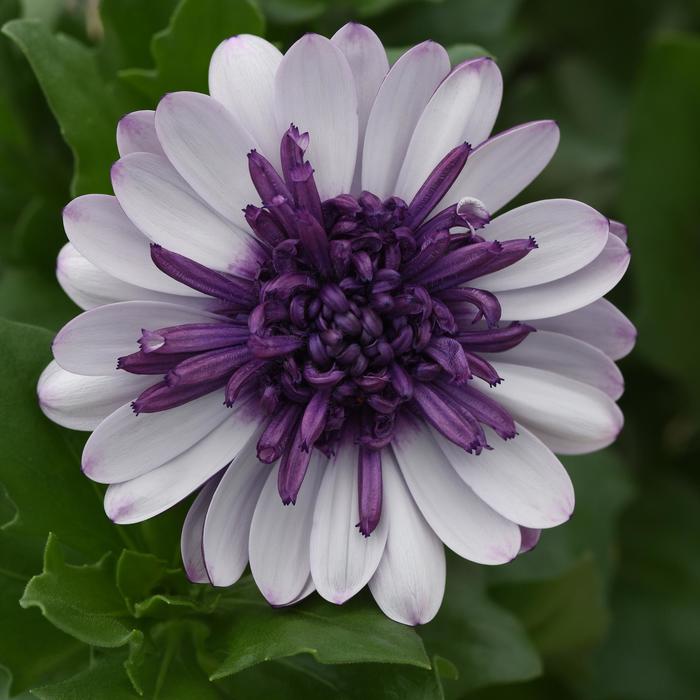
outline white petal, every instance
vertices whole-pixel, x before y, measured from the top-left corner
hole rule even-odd
[[[186,574],[189,580],[196,583],[210,583],[204,562],[202,547],[202,542],[204,523],[208,508],[217,486],[223,474],[223,469],[220,473],[210,478],[200,491],[190,507],[184,522],[181,534],[181,555]]]
[[[217,214],[205,204],[165,158],[153,154],[133,153],[117,161],[112,168],[112,184],[120,204],[131,221],[154,242],[214,269],[236,271],[250,276],[255,267],[255,251],[252,247],[252,238]]]
[[[607,446],[615,440],[623,425],[623,416],[616,404],[603,392],[584,383],[544,370],[503,363],[492,363],[504,381],[494,389],[482,390],[510,411],[514,418],[531,430],[553,451],[564,454],[576,454],[594,451]]]
[[[63,369],[79,374],[92,375],[108,375],[117,373],[116,364],[119,357],[138,351],[138,341],[144,328],[152,330],[181,324],[210,322],[221,317],[188,306],[146,301],[132,301],[111,304],[84,312],[65,325],[55,337],[52,347],[55,359]]]
[[[274,77],[282,58],[281,52],[272,44],[258,36],[242,34],[225,39],[213,53],[209,68],[209,88],[211,96],[223,104],[246,131],[250,133],[260,150],[274,165],[278,165],[281,134],[276,124],[274,108]]]
[[[608,238],[608,220],[591,207],[577,201],[564,199],[554,199],[530,203],[505,213],[491,221],[479,234],[486,239],[502,241],[535,237],[538,247],[527,254],[525,258],[504,269],[470,281],[470,285],[480,289],[497,292],[546,283],[569,275],[593,261],[603,250]]]
[[[609,221],[609,229],[611,233],[617,236],[626,244],[628,239],[628,228],[624,223],[611,219]]]
[[[219,399],[219,407],[226,411],[224,420],[217,423],[188,447],[149,471],[134,474],[134,468],[122,483],[110,483],[105,496],[105,511],[112,520],[120,524],[129,524],[146,520],[163,512],[178,503],[224,467],[242,451],[258,429],[258,421],[246,415],[246,407],[236,406],[232,409],[223,409]],[[159,461],[155,451],[165,454],[163,446],[150,438],[147,445],[132,458],[136,462],[145,458],[144,450],[151,450],[154,461]],[[171,422],[170,432],[176,432],[182,428]],[[114,453],[117,445],[110,445]],[[118,467],[112,462],[113,471]],[[169,440],[174,438],[166,435]]]
[[[389,65],[385,50],[379,38],[369,27],[352,22],[344,25],[331,37],[331,42],[340,49],[345,56],[353,73],[358,103],[358,148],[352,192],[359,193],[361,188],[360,183],[362,168],[362,153],[365,131],[371,108],[381,84],[389,69]]]
[[[466,559],[483,564],[501,564],[510,561],[517,555],[520,545],[520,533],[517,525],[501,516],[480,499],[465,482],[461,480],[435,442],[426,426],[420,420],[401,425],[392,444],[395,456],[407,485],[419,509],[437,536],[453,551]]]
[[[154,382],[153,377],[124,373],[120,375],[102,376],[84,376],[65,371],[53,360],[43,372],[38,381],[38,397],[41,409],[48,418],[62,426],[75,430],[94,430],[100,422],[126,402],[134,399],[146,388]]]
[[[462,172],[437,208],[438,210],[455,203],[465,196],[474,197],[482,201],[489,212],[493,214],[512,199],[537,177],[551,159],[559,143],[559,129],[554,121],[537,121],[520,125],[496,135],[481,145],[470,155]]]
[[[392,67],[380,87],[369,116],[364,139],[362,162],[362,188],[384,198],[395,194],[395,186],[399,171],[418,120],[435,89],[450,70],[450,62],[446,50],[436,42],[426,41],[403,54]]]
[[[165,275],[153,263],[150,256],[150,241],[136,228],[122,210],[115,196],[96,194],[88,194],[72,200],[63,211],[64,228],[70,241],[81,254],[102,270],[128,283],[161,292],[189,296],[201,296],[201,294]]]
[[[249,546],[249,556],[252,575],[263,596],[273,605],[286,605],[299,598],[307,584],[310,572],[310,539],[313,514],[318,490],[327,460],[316,450],[311,459],[295,505],[286,506],[282,504],[277,487],[277,467],[270,472],[255,509],[251,526]]]
[[[279,605],[275,605],[272,607],[282,607],[291,606],[296,604],[310,595],[315,591],[315,587],[313,579],[310,575],[306,583],[299,594],[295,598],[291,600],[287,603]]]
[[[590,304],[579,309],[557,316],[526,321],[538,329],[565,334],[583,341],[597,347],[614,360],[618,360],[626,356],[633,349],[638,331],[625,315],[610,302],[602,298]]]
[[[306,156],[315,170],[315,179],[321,198],[325,199],[350,191],[354,172],[358,139],[357,97],[351,68],[342,52],[327,39],[316,34],[307,34],[292,45],[283,58],[275,77],[275,103],[278,128],[281,134],[293,123],[303,132],[309,132],[310,143]]]
[[[501,305],[503,320],[521,320],[529,318],[542,318],[563,314],[585,306],[605,295],[621,280],[629,264],[630,254],[624,243],[616,236],[609,234],[607,243],[599,256],[592,262],[570,275],[555,281],[530,287],[500,292],[498,298]]]
[[[538,528],[554,527],[568,520],[574,508],[574,493],[571,481],[562,464],[546,445],[522,426],[518,426],[518,435],[513,439],[504,442],[490,428],[484,427],[491,450],[485,450],[478,455],[468,453],[433,430],[433,435],[441,449],[460,477],[472,488],[475,493],[497,512],[520,525]]]
[[[459,64],[441,84],[430,100],[419,120],[412,137],[396,184],[396,194],[409,202],[437,164],[449,151],[465,141],[474,147],[484,141],[490,133],[499,110],[502,94],[502,77],[496,64],[490,58],[479,58]]]
[[[177,92],[167,94],[157,105],[155,121],[157,133],[166,155],[178,172],[199,196],[216,211],[237,226],[248,236],[249,230],[242,211],[248,203],[259,203],[259,196],[254,189],[249,172],[247,155],[256,144],[252,136],[240,126],[226,107],[208,95],[194,92]]]
[[[121,301],[155,301],[180,304],[204,310],[208,307],[215,307],[216,300],[204,297],[191,297],[160,293],[122,281],[110,275],[94,265],[76,250],[72,243],[66,243],[59,253],[56,271],[57,279],[66,293],[79,307],[86,310]]]
[[[619,369],[611,359],[596,347],[567,335],[542,330],[531,334],[516,347],[504,352],[495,354],[483,353],[483,357],[492,362],[503,362],[543,369],[563,375],[598,388],[614,400],[618,400],[624,391],[624,379]]]
[[[385,546],[387,533],[386,521],[383,517],[369,537],[364,537],[356,526],[360,521],[358,506],[358,447],[352,444],[343,444],[326,468],[318,495],[314,513],[311,537],[311,571],[315,586],[320,595],[331,602],[341,604],[350,598],[366,585],[376,569]]]
[[[252,517],[261,491],[270,471],[270,467],[256,459],[256,445],[259,434],[256,434],[228,468],[217,490],[207,514],[204,530],[203,549],[207,569],[211,582],[217,586],[229,586],[239,579],[248,563],[248,546]]]
[[[155,130],[154,117],[156,113],[152,110],[141,110],[127,114],[119,120],[117,127],[117,144],[120,157],[135,152],[147,152],[164,155]]]
[[[382,455],[383,491],[382,519],[387,519],[389,532],[386,546],[378,567],[369,584],[372,594],[382,611],[390,618],[403,624],[414,625],[427,623],[437,614],[443,598],[446,575],[445,553],[442,543],[427,524],[414,502],[403,480],[390,450],[385,450]]]
[[[135,415],[130,404],[126,404],[106,418],[91,435],[84,448],[82,459],[82,469],[92,480],[102,483],[117,483],[133,479],[161,466],[190,449],[232,415],[222,404],[223,391],[219,390],[180,406],[165,411]],[[201,481],[195,483],[190,491],[214,473],[205,473]],[[211,465],[204,464],[201,468],[205,469]],[[217,469],[222,467],[225,462],[217,465]],[[190,469],[192,464],[185,459]]]

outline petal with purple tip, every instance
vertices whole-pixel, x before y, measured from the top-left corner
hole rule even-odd
[[[369,583],[369,588],[378,605],[387,616],[398,622],[409,625],[426,624],[436,615],[443,598],[446,576],[446,565],[443,544],[423,518],[404,482],[392,453],[387,451],[383,459],[385,478],[385,517],[388,522],[388,535],[385,549],[376,571]]]
[[[316,182],[322,200],[350,191],[354,171],[358,139],[357,97],[352,72],[346,58],[339,49],[327,39],[319,35],[307,34],[292,45],[283,58],[275,77],[275,104],[278,128],[280,132],[292,123],[310,134],[311,140],[307,156],[316,170]]]
[[[278,161],[279,133],[274,115],[274,77],[282,58],[281,52],[271,43],[260,37],[248,34],[241,34],[224,40],[213,53],[209,67],[209,90],[212,97],[224,105],[237,121],[253,138],[266,157],[277,165]]]
[[[321,596],[333,603],[341,604],[357,593],[369,580],[375,571],[385,546],[387,533],[386,523],[380,519],[378,526],[369,537],[364,537],[356,530],[359,521],[358,500],[358,447],[348,441],[340,446],[336,455],[326,467],[318,494],[314,511],[310,548],[311,573],[317,590]]]

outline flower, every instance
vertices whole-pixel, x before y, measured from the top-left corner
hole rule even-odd
[[[482,564],[504,564],[536,544],[540,531],[568,520],[574,505],[573,486],[554,452],[573,454],[600,449],[615,440],[623,421],[616,403],[624,385],[614,362],[631,350],[636,332],[620,312],[602,298],[621,278],[629,262],[623,227],[576,200],[538,201],[495,215],[546,166],[558,145],[558,128],[552,120],[527,123],[490,137],[503,92],[500,71],[488,57],[467,61],[451,70],[446,51],[431,41],[413,47],[389,69],[384,48],[370,28],[350,23],[331,39],[306,34],[284,55],[260,37],[241,35],[221,43],[210,60],[210,96],[191,92],[168,93],[155,110],[127,114],[117,125],[120,158],[111,170],[115,196],[93,194],[75,198],[63,212],[69,242],[59,256],[57,275],[67,294],[86,311],[62,328],[53,343],[54,360],[39,379],[39,398],[46,416],[69,428],[92,431],[81,464],[87,477],[108,485],[104,509],[116,523],[133,523],[155,516],[200,489],[183,524],[182,555],[189,578],[223,587],[235,583],[249,563],[255,581],[271,605],[289,605],[316,591],[333,603],[343,603],[367,584],[386,615],[407,625],[428,622],[439,609],[445,582],[444,544],[461,556]]]

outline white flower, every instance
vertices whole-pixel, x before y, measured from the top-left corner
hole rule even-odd
[[[623,228],[584,204],[566,199],[539,201],[493,216],[537,176],[558,147],[558,127],[551,120],[528,123],[490,137],[503,92],[500,71],[491,59],[470,60],[451,70],[445,49],[430,41],[410,49],[390,69],[383,46],[370,29],[351,23],[330,39],[306,34],[285,54],[256,36],[235,36],[218,46],[210,65],[210,96],[185,92],[166,94],[156,109],[124,116],[116,131],[121,157],[111,172],[116,196],[83,195],[66,206],[64,222],[69,241],[60,253],[57,276],[68,295],[87,311],[66,325],[54,339],[54,357],[38,383],[45,415],[71,429],[93,431],[83,453],[83,470],[92,480],[109,484],[104,508],[116,523],[133,523],[155,516],[201,488],[184,523],[181,552],[190,579],[225,587],[237,581],[248,564],[263,595],[274,605],[290,605],[315,591],[340,604],[368,584],[381,609],[391,618],[410,625],[427,622],[439,609],[445,582],[444,546],[483,565],[505,563],[536,544],[540,531],[568,520],[574,505],[573,486],[554,452],[576,455],[610,445],[623,424],[616,404],[624,385],[614,362],[631,350],[636,331],[624,316],[602,297],[622,278],[629,261]]]

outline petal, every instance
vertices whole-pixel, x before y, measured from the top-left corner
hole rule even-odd
[[[502,95],[502,77],[497,65],[490,58],[479,58],[459,64],[436,90],[418,121],[406,154],[397,182],[395,194],[409,202],[434,168],[447,153],[464,141],[475,147],[486,139],[491,131],[499,109]]]
[[[278,129],[281,134],[293,123],[303,132],[309,132],[310,143],[306,156],[315,170],[315,180],[322,200],[350,191],[354,172],[358,139],[357,97],[352,71],[343,53],[327,39],[317,34],[307,34],[293,44],[284,57],[275,76],[275,101]]]
[[[284,506],[279,496],[277,485],[277,467],[270,472],[255,509],[251,526],[249,545],[249,553],[251,572],[263,596],[273,605],[286,605],[299,598],[307,585],[310,573],[309,555],[310,551],[310,539],[314,507],[326,460],[317,449],[311,459],[295,505]]]
[[[168,94],[161,99],[156,110],[155,124],[159,139],[169,160],[181,176],[204,201],[225,218],[234,223],[246,234],[250,231],[242,211],[248,204],[259,201],[250,177],[247,155],[256,145],[252,136],[242,128],[226,107],[208,95],[192,92],[176,92]]]
[[[207,570],[212,584],[216,586],[229,586],[239,579],[248,563],[248,547],[252,517],[262,489],[269,474],[271,468],[257,460],[256,455],[257,433],[227,470],[217,490],[207,514],[204,530],[203,549]]]
[[[602,251],[608,239],[608,220],[591,207],[577,201],[564,199],[554,199],[531,203],[512,210],[493,220],[478,234],[488,240],[505,241],[511,239],[534,237],[538,246],[522,259],[507,268],[470,281],[472,286],[489,291],[497,292],[546,283],[569,275],[593,261]]]
[[[202,488],[190,507],[184,522],[181,534],[181,555],[186,574],[189,580],[195,583],[210,583],[204,562],[202,547],[202,540],[205,517],[214,493],[223,473],[223,469],[220,473],[210,478]]]
[[[135,152],[146,152],[164,155],[163,151],[157,136],[154,122],[155,112],[151,110],[142,110],[129,113],[120,119],[117,125],[117,144],[120,157]]]
[[[554,121],[537,121],[520,125],[496,135],[481,145],[471,154],[463,171],[436,209],[439,210],[454,203],[466,196],[478,198],[492,214],[510,201],[538,176],[553,156],[559,142],[559,129]]]
[[[504,517],[521,525],[539,528],[553,527],[568,520],[574,508],[574,493],[571,481],[562,464],[545,444],[522,426],[518,426],[518,435],[509,441],[501,440],[490,428],[485,427],[487,438],[493,449],[482,451],[480,455],[469,454],[433,430],[433,436],[443,452],[458,474],[479,497]]]
[[[112,184],[120,204],[131,221],[152,240],[168,249],[191,258],[213,269],[233,271],[248,270],[249,277],[255,268],[255,256],[250,236],[235,227],[207,206],[165,158],[153,154],[133,153],[117,161],[112,168]]]
[[[209,68],[209,88],[211,96],[224,105],[245,130],[251,135],[263,154],[278,166],[281,134],[276,124],[274,108],[274,77],[282,58],[281,52],[269,42],[257,36],[242,34],[225,39],[213,53]]]
[[[492,362],[503,362],[551,371],[590,385],[599,389],[616,401],[620,398],[624,390],[624,380],[620,371],[613,361],[599,349],[587,343],[563,334],[546,331],[539,331],[531,334],[516,347],[501,353],[493,354],[484,353],[483,357]]]
[[[82,458],[82,469],[92,480],[102,483],[117,483],[133,479],[163,465],[193,447],[227,419],[232,414],[222,404],[222,391],[216,391],[183,405],[161,412],[135,415],[130,404],[126,404],[106,418],[91,435],[84,448]],[[215,472],[210,472],[192,486],[191,490]],[[222,467],[224,463],[218,464],[217,469]]]
[[[453,551],[464,558],[483,564],[501,564],[510,561],[517,555],[521,540],[517,525],[498,514],[479,498],[465,482],[461,480],[435,442],[426,426],[420,420],[401,425],[392,444],[393,451],[407,485],[418,507],[435,534]]]
[[[115,523],[128,524],[144,521],[161,513],[178,503],[227,465],[242,451],[258,429],[258,421],[246,416],[246,409],[238,405],[232,412],[223,414],[226,418],[183,451],[150,471],[132,476],[120,483],[110,483],[105,496],[105,511]],[[135,459],[142,459],[140,453]]]
[[[362,154],[365,131],[371,108],[381,84],[389,69],[389,65],[385,50],[378,36],[367,26],[352,22],[344,25],[332,36],[331,41],[345,56],[350,66],[354,79],[358,103],[358,148],[352,192],[359,193],[361,189],[360,183],[362,168]]]
[[[563,454],[578,454],[594,451],[607,446],[615,440],[623,425],[623,416],[616,404],[603,392],[589,385],[549,371],[499,362],[492,364],[504,381],[495,388],[482,390],[509,410],[515,419],[531,430],[553,451]]]
[[[71,243],[66,243],[58,254],[56,274],[57,279],[68,296],[80,307],[85,310],[121,301],[156,301],[180,304],[205,310],[216,305],[216,301],[212,299],[165,294],[127,283],[112,276],[98,268],[77,251]]]
[[[375,572],[385,546],[387,534],[386,519],[382,517],[370,537],[364,537],[357,527],[360,519],[358,507],[358,447],[353,444],[343,444],[326,467],[318,494],[313,520],[310,557],[312,577],[317,590],[321,596],[333,603],[342,604],[364,587]]]
[[[395,621],[409,625],[425,624],[435,616],[440,607],[444,592],[446,576],[446,565],[443,545],[425,521],[413,500],[401,476],[391,451],[385,450],[382,455],[384,501],[382,518],[388,520],[388,536],[386,546],[378,567],[369,584],[370,591],[384,614]]]
[[[79,374],[92,375],[110,375],[119,372],[116,368],[118,358],[138,350],[137,342],[144,328],[155,329],[190,323],[210,322],[221,317],[188,306],[146,301],[130,301],[106,305],[80,314],[63,327],[55,337],[52,347],[55,359],[63,369]]]
[[[624,243],[616,236],[609,234],[605,248],[595,260],[579,270],[563,278],[544,284],[501,292],[498,296],[502,311],[501,320],[523,320],[529,318],[542,318],[563,314],[585,306],[605,295],[621,280],[629,264],[630,254]]]
[[[522,554],[530,551],[536,547],[540,539],[541,533],[541,529],[521,527],[522,542],[519,554]]]
[[[63,210],[64,228],[70,241],[80,253],[96,266],[115,277],[128,283],[161,292],[187,296],[200,296],[198,292],[191,289],[162,273],[153,263],[150,256],[150,242],[131,222],[122,210],[115,196],[90,194],[73,199]]]
[[[630,353],[636,341],[637,331],[631,321],[609,301],[601,298],[586,306],[558,316],[540,319],[527,319],[528,323],[539,329],[565,334],[583,341],[597,347],[614,360],[618,360]]]
[[[432,94],[451,68],[449,58],[443,46],[431,41],[426,41],[403,54],[391,68],[380,87],[371,109],[364,138],[362,162],[362,188],[371,192],[383,199],[394,194],[397,177],[416,125]]]
[[[101,421],[128,401],[134,399],[148,386],[153,383],[153,377],[125,374],[118,376],[84,376],[65,371],[53,360],[42,373],[39,379],[37,389],[40,406],[45,415],[55,423],[74,430],[94,430]]]

